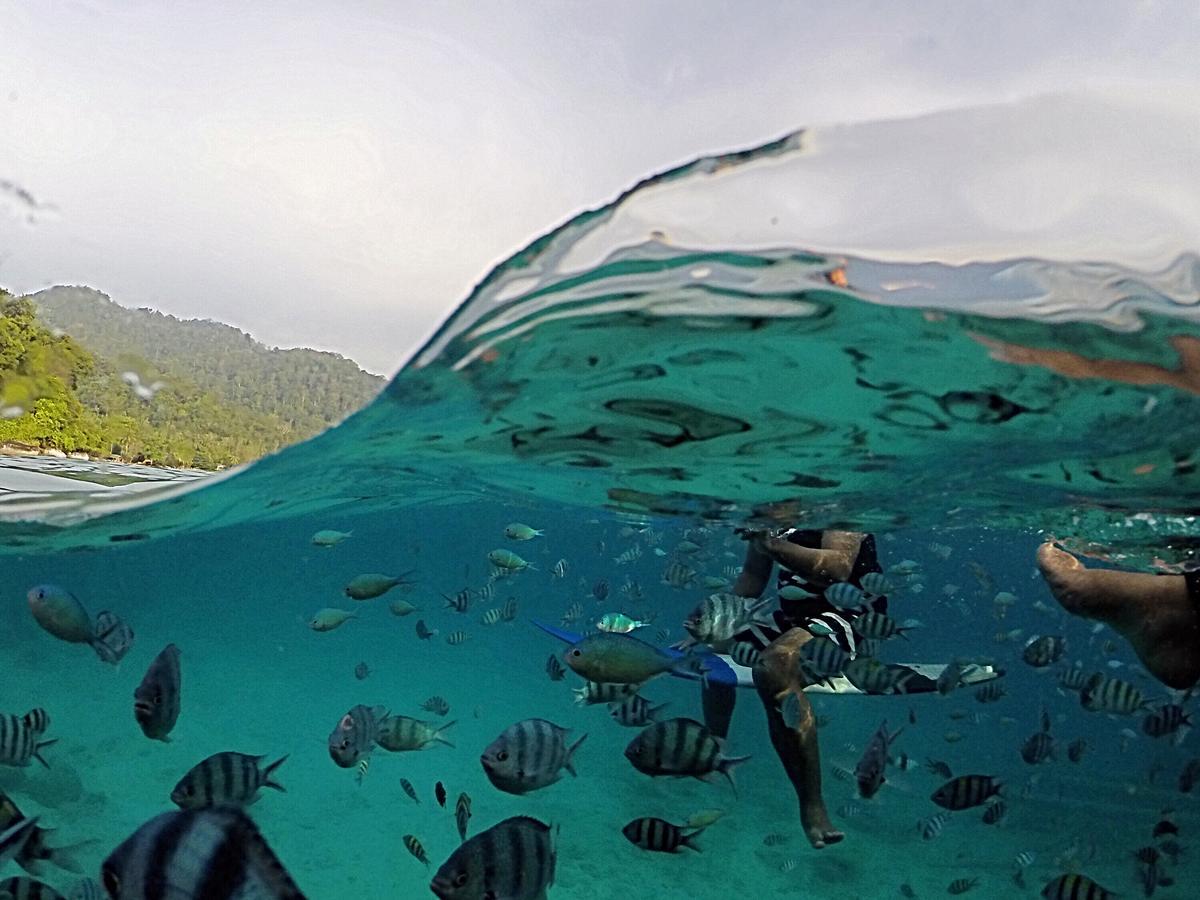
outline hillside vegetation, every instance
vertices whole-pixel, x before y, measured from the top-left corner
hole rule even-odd
[[[100,456],[210,469],[248,461],[314,435],[370,401],[384,381],[359,369],[350,359],[319,351],[269,349],[231,326],[208,321],[184,321],[149,310],[129,310],[88,288],[54,288],[20,299],[0,290],[0,441]]]

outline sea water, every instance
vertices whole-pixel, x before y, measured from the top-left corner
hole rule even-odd
[[[435,867],[459,845],[452,806],[460,791],[472,797],[471,834],[514,814],[531,815],[558,828],[555,898],[794,896],[832,898],[940,897],[956,879],[979,879],[974,896],[1031,897],[1062,872],[1082,871],[1115,892],[1141,893],[1134,856],[1163,817],[1176,822],[1185,850],[1157,897],[1194,897],[1199,878],[1196,799],[1176,786],[1197,739],[1150,739],[1137,716],[1090,714],[1056,679],[1067,663],[1130,680],[1157,704],[1170,698],[1115,633],[1062,613],[1034,568],[1034,549],[1049,536],[1129,569],[1190,561],[1197,541],[1196,402],[1177,352],[1197,337],[1195,236],[1171,217],[1196,210],[1195,185],[1158,160],[1174,210],[1084,153],[1096,136],[1149,112],[1058,99],[904,122],[800,133],[741,155],[703,159],[647,182],[607,207],[577,217],[493,270],[372,405],[324,435],[232,474],[138,491],[76,463],[73,491],[28,482],[0,497],[5,611],[0,638],[0,713],[44,707],[52,717],[46,768],[0,768],[0,786],[63,843],[91,840],[78,854],[90,872],[141,823],[170,807],[169,791],[189,767],[219,750],[289,757],[251,815],[303,890],[314,898],[426,897],[432,871],[406,852],[400,837],[417,835]],[[653,621],[640,634],[663,645],[682,639],[681,621],[707,592],[700,578],[733,578],[745,548],[732,529],[748,521],[871,530],[895,586],[889,612],[920,625],[880,650],[886,661],[936,663],[965,658],[1004,669],[1005,698],[984,705],[968,687],[944,696],[816,696],[826,801],[844,842],[814,852],[800,830],[795,797],[766,736],[764,714],[753,691],[741,691],[726,750],[751,757],[729,784],[645,777],[622,756],[635,731],[572,698],[579,679],[550,680],[546,661],[564,647],[531,623],[559,623],[572,604],[582,606],[581,632],[610,610]],[[495,790],[480,769],[479,754],[510,723],[540,716],[588,737],[575,758],[578,775],[519,798]],[[325,744],[338,719],[359,702],[427,719],[419,704],[435,694],[448,700],[453,745],[396,755],[377,750],[363,775],[332,763]],[[116,668],[41,631],[26,611],[25,590],[43,581],[64,585],[93,611],[112,609],[136,630],[134,648]],[[984,825],[980,809],[954,813],[936,839],[922,840],[916,822],[937,812],[927,759],[1004,779],[1009,813],[1001,825]],[[146,740],[132,717],[132,693],[153,656],[170,642],[182,650],[182,712],[168,744]],[[679,822],[712,807],[728,811],[699,838],[703,853],[650,854],[627,843],[620,828],[639,815]],[[1098,206],[1006,161],[998,136],[1021,142],[1040,135],[1030,159],[1090,159]],[[885,786],[869,801],[843,778],[884,719],[899,735]],[[664,675],[642,691],[672,715],[700,718],[697,684]],[[356,574],[409,572],[413,584],[361,603],[342,594]],[[1023,643],[1041,633],[1066,637],[1065,660],[1042,672],[1022,662]],[[1051,351],[1140,364],[1113,377],[1082,377]],[[1057,757],[1033,767],[1019,753],[1048,712]],[[517,552],[533,566],[496,579],[486,555],[499,547]],[[338,630],[317,634],[307,622],[326,605],[358,613]],[[457,613],[443,597],[492,584],[493,596]],[[485,626],[482,613],[513,597],[515,620]],[[684,588],[663,581],[672,562],[697,572]],[[527,543],[504,538],[513,521],[545,532]],[[350,533],[332,548],[310,542],[322,528]],[[51,867],[44,879],[65,892],[77,878]],[[1067,761],[1065,747],[1079,737],[1089,742],[1081,763]],[[387,608],[394,598],[420,608],[401,618]],[[1035,854],[1018,887],[1015,856]],[[451,799],[442,809],[433,794],[440,781]],[[1040,204],[1017,202],[1041,184]],[[420,641],[416,619],[439,633]]]

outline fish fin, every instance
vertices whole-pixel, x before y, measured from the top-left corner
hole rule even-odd
[[[442,732],[457,724],[457,720],[452,720],[436,730],[433,739],[434,742],[441,743],[454,749],[455,744],[443,736]]]
[[[681,846],[686,847],[696,852],[702,852],[702,848],[694,841],[705,831],[705,828],[701,828],[683,836]]]
[[[272,788],[282,792],[287,792],[284,787],[273,779],[273,774],[288,758],[287,754],[268,766],[263,771],[263,786]]]
[[[60,868],[73,873],[81,875],[85,874],[88,870],[76,859],[74,854],[78,851],[99,843],[99,839],[90,839],[62,847],[48,848],[48,859]]]
[[[39,761],[45,768],[50,769],[50,767],[46,760],[41,755],[41,751],[45,748],[58,742],[58,739],[51,739],[53,740],[38,742],[31,756]]]
[[[586,739],[588,735],[585,732],[569,749],[566,758],[564,762],[564,766],[573,777],[577,777],[577,773],[574,767],[573,760],[574,754]]]
[[[722,759],[718,765],[717,770],[726,777],[737,796],[737,788],[733,773],[734,767],[751,759],[750,755],[738,757],[726,757]]]

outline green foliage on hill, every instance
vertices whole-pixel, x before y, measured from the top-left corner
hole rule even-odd
[[[18,299],[0,290],[0,440],[99,456],[149,460],[162,464],[212,468],[248,461],[315,434],[367,403],[384,383],[341,356],[305,350],[269,350],[234,328],[210,322],[186,322],[146,310],[126,310],[94,290],[61,288]]]

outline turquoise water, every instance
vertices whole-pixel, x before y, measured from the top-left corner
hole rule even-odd
[[[1046,114],[1038,104],[898,124],[807,132],[741,155],[701,160],[647,182],[609,206],[577,217],[493,270],[371,406],[321,437],[209,484],[169,485],[151,506],[93,491],[0,503],[7,627],[0,632],[0,712],[46,707],[52,718],[49,768],[0,768],[0,787],[58,831],[56,841],[95,840],[79,853],[90,870],[143,821],[169,808],[169,791],[188,768],[218,750],[291,756],[252,815],[299,884],[312,898],[426,896],[432,872],[406,853],[400,836],[416,834],[436,866],[458,846],[452,801],[461,790],[473,797],[472,833],[519,813],[561,826],[554,898],[792,894],[833,898],[943,895],[956,878],[979,878],[974,897],[1035,896],[1054,875],[1077,870],[1128,896],[1141,892],[1134,855],[1169,808],[1186,849],[1155,897],[1191,897],[1198,880],[1196,795],[1180,794],[1176,779],[1198,745],[1146,737],[1139,718],[1095,715],[1020,660],[1023,641],[1036,634],[1064,634],[1070,662],[1132,680],[1156,702],[1168,697],[1115,634],[1063,614],[1033,569],[1033,549],[1049,533],[1132,568],[1191,560],[1196,545],[1198,406],[1176,352],[1196,337],[1196,246],[1167,226],[1121,245],[1122,229],[1156,222],[1133,183],[1109,186],[1105,200],[1138,216],[1009,223],[944,206],[944,223],[899,196],[906,179],[929,204],[939,198],[916,170],[884,183],[885,160],[933,138],[974,158],[997,152],[986,137]],[[846,841],[819,852],[809,849],[753,692],[741,692],[728,749],[754,757],[738,771],[738,786],[647,778],[621,755],[635,732],[571,698],[579,679],[549,680],[544,663],[562,647],[530,625],[582,604],[585,626],[609,610],[651,619],[677,641],[683,617],[708,591],[664,585],[665,566],[681,559],[703,576],[728,578],[743,549],[731,528],[753,518],[874,531],[884,567],[916,562],[892,601],[892,615],[924,624],[881,652],[890,661],[941,662],[965,656],[1007,669],[1005,699],[982,705],[966,689],[947,696],[816,696],[828,806]],[[435,694],[449,701],[453,746],[395,755],[376,750],[361,783],[329,760],[325,739],[344,713],[358,702],[426,718],[418,704]],[[589,736],[577,756],[578,775],[521,798],[497,792],[483,776],[478,753],[510,724],[537,715]],[[136,645],[117,669],[42,632],[26,612],[24,591],[46,580],[66,586],[93,611],[112,609],[135,627]],[[943,781],[920,766],[928,757],[1007,781],[1009,815],[1000,827],[982,824],[978,810],[955,813],[936,840],[922,841],[915,823],[938,811],[928,797]],[[169,744],[146,741],[132,719],[131,694],[154,655],[170,641],[182,649],[183,710]],[[623,824],[645,814],[680,822],[707,807],[729,810],[701,839],[703,854],[646,854],[621,837]],[[883,718],[904,731],[893,749],[917,761],[866,802],[833,769],[851,768]],[[832,174],[842,164],[882,188],[859,233],[834,226]],[[492,549],[514,549],[536,567],[495,583],[495,598],[462,614],[444,608],[442,595],[486,585]],[[1074,377],[1045,354],[1038,365],[1016,363],[1016,346],[1138,363],[1109,378]],[[360,604],[341,595],[356,574],[414,570],[415,585]],[[674,715],[700,716],[695,684],[664,676],[644,689]],[[1021,761],[1021,747],[1047,708],[1059,757],[1035,768]],[[355,610],[359,617],[326,634],[306,626],[327,605]],[[483,625],[484,609],[517,598],[515,621]],[[542,528],[545,536],[515,544],[502,535],[510,521]],[[1033,852],[1024,890],[1011,881],[1015,856]],[[334,548],[310,544],[320,528],[352,532]],[[1065,760],[1066,743],[1083,736],[1090,745],[1082,763]],[[1064,154],[1091,134],[1045,136]],[[388,612],[395,597],[422,608],[406,618]],[[75,878],[51,868],[46,879],[65,891]],[[418,617],[440,633],[428,642],[414,635]],[[441,780],[452,799],[444,810],[432,798]],[[420,806],[402,793],[401,776],[418,789]],[[603,578],[612,590],[601,604],[592,587]],[[1196,192],[1185,178],[1172,197]],[[632,578],[640,600],[619,590]]]

